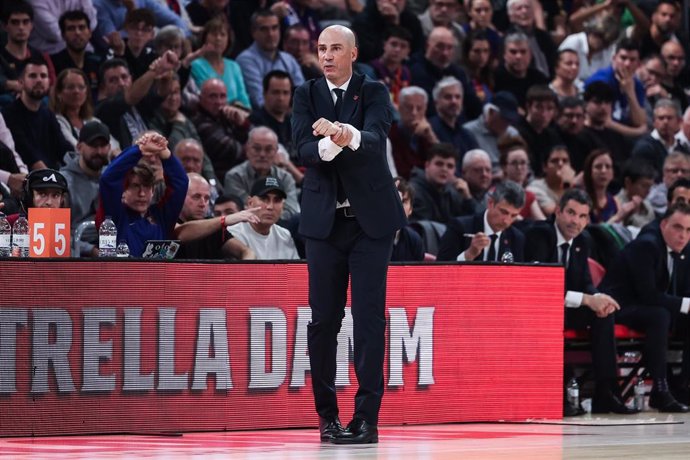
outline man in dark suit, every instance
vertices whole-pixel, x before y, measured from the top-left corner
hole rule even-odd
[[[378,442],[378,415],[384,388],[383,372],[384,350],[386,278],[395,233],[406,221],[400,198],[388,168],[385,151],[386,141],[392,118],[392,108],[388,91],[381,83],[367,80],[351,71],[358,52],[352,30],[342,26],[330,26],[321,33],[318,42],[318,58],[325,77],[308,81],[296,90],[293,109],[293,139],[297,147],[298,158],[307,169],[303,182],[302,207],[299,230],[306,240],[306,253],[309,275],[309,298],[312,316],[308,329],[308,342],[313,390],[322,441],[346,444]],[[359,384],[353,419],[344,431],[340,425],[335,387],[337,337],[344,313],[349,275],[352,279],[351,304],[354,332],[354,365]]]
[[[595,381],[595,389],[592,405],[592,413],[609,413],[630,414],[636,411],[627,407],[620,398],[617,383],[616,352],[614,333],[614,312],[619,309],[618,303],[608,295],[599,293],[593,284],[588,264],[589,246],[588,241],[582,233],[589,220],[591,201],[584,191],[577,189],[571,189],[564,193],[555,212],[555,219],[536,223],[526,232],[525,259],[545,263],[562,263],[565,267],[565,327],[580,329],[590,328],[591,350]],[[569,416],[584,413],[579,407],[572,407],[566,403],[564,407],[564,415]]]
[[[667,378],[667,352],[669,331],[673,325],[680,326],[687,325],[690,306],[690,260],[684,250],[690,238],[690,208],[684,202],[669,207],[659,225],[658,231],[647,231],[624,247],[609,268],[602,282],[601,289],[610,294],[619,302],[622,308],[616,316],[616,321],[636,330],[643,331],[646,336],[644,358],[647,367],[653,379],[653,385],[650,395],[649,406],[663,412],[689,412],[690,408],[676,400],[669,389]],[[690,355],[683,353],[683,365],[686,369]]]
[[[488,200],[488,206],[486,211],[469,216],[457,217],[450,220],[441,241],[437,260],[480,261],[500,261],[505,253],[510,252],[513,256],[513,261],[522,262],[525,238],[521,231],[511,226],[518,216],[525,202],[525,193],[523,188],[515,182],[505,181],[496,185]]]

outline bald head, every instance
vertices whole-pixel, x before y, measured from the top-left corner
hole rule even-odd
[[[225,84],[221,80],[213,78],[205,81],[202,85],[200,93],[199,102],[200,107],[213,116],[216,116],[220,110],[227,102],[227,90]]]
[[[354,33],[347,27],[340,25],[332,25],[323,30],[319,37],[317,48],[318,52],[319,63],[324,75],[329,81],[337,86],[341,86],[351,77],[353,64],[357,57],[358,52]]]
[[[187,191],[183,207],[180,214],[181,220],[186,221],[199,220],[204,218],[207,214],[209,210],[210,194],[210,185],[204,177],[196,173],[187,173],[189,181]]]
[[[446,27],[435,27],[430,33],[427,42],[425,57],[435,66],[442,69],[447,67],[450,64],[457,46],[457,41],[451,30]]]
[[[677,77],[681,72],[685,65],[685,53],[683,48],[676,40],[668,40],[661,46],[661,55],[666,65],[669,76],[673,78]]]

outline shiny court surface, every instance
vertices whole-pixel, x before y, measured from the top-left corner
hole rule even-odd
[[[166,436],[140,435],[77,436],[29,438],[0,438],[0,459],[127,459],[131,458],[162,459],[390,459],[523,459],[535,460],[559,458],[586,459],[637,458],[690,459],[690,415],[677,416],[647,412],[639,416],[609,416],[606,422],[588,416],[564,420],[582,423],[635,423],[639,421],[653,421],[659,424],[617,425],[502,424],[457,424],[393,427],[382,427],[380,431],[380,444],[367,446],[337,446],[319,443],[317,431],[313,429],[208,433],[189,433]]]

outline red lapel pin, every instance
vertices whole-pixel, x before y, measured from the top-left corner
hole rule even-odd
[[[354,101],[357,101],[358,99],[358,95],[354,95],[353,97]]]

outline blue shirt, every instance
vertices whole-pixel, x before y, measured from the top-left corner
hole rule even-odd
[[[630,110],[627,98],[621,89],[612,66],[608,66],[597,71],[585,81],[585,88],[591,83],[597,81],[602,81],[611,86],[614,91],[615,96],[612,113],[612,118],[617,121],[630,125],[631,121],[630,114]],[[643,108],[646,96],[644,86],[637,77],[634,77],[635,91],[638,103]]]

